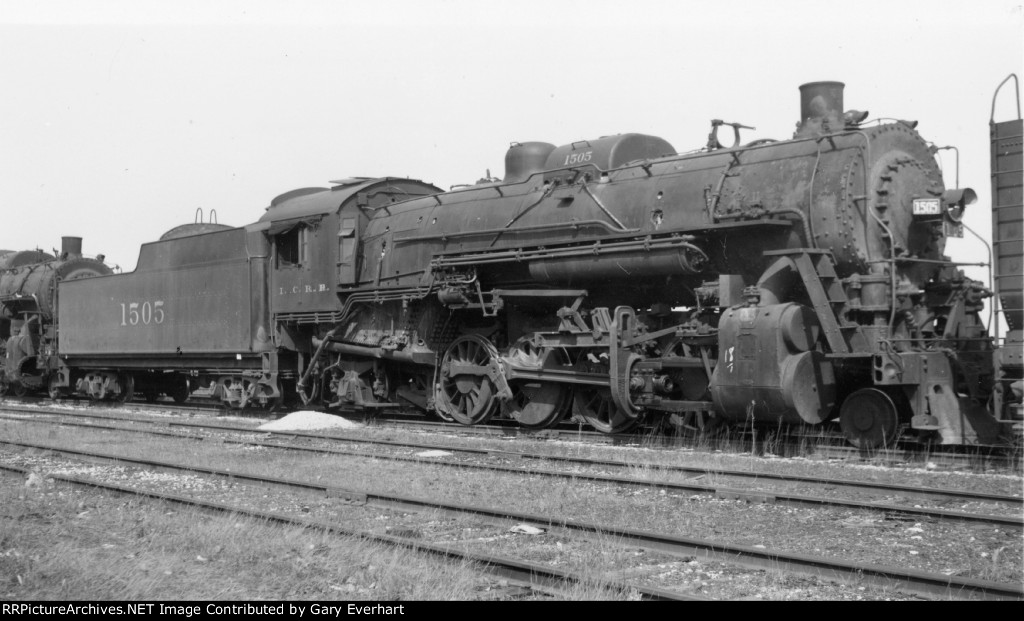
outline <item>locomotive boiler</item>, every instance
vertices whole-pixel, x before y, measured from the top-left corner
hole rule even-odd
[[[891,444],[901,430],[947,444],[995,443],[1021,427],[1018,354],[1000,356],[978,314],[990,292],[943,254],[946,238],[962,235],[962,213],[976,198],[971,188],[945,188],[932,146],[910,121],[865,123],[866,113],[844,109],[842,83],[818,82],[800,86],[800,121],[792,139],[740,141],[742,125],[715,120],[704,148],[682,154],[660,137],[626,133],[557,146],[541,142],[513,143],[506,154],[505,175],[446,192],[421,181],[395,177],[342,179],[328,188],[301,188],[275,198],[259,221],[239,229],[185,229],[144,247],[136,272],[59,283],[60,316],[40,315],[40,325],[59,325],[57,349],[36,374],[53,389],[127,398],[134,390],[182,397],[202,385],[234,407],[285,402],[369,410],[413,406],[468,426],[502,415],[534,429],[555,425],[569,416],[609,434],[646,422],[700,429],[723,422],[819,424],[835,420],[851,443],[867,448]],[[0,298],[12,327],[19,310]]]
[[[52,254],[40,250],[20,251],[0,251],[0,351],[3,355],[3,368],[0,374],[0,395],[11,387],[20,395],[30,390],[46,389],[57,350],[56,317],[59,304],[57,283],[108,274],[112,271],[101,259],[82,256],[82,238],[63,237],[61,252]]]

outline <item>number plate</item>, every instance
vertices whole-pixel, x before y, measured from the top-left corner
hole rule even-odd
[[[941,215],[941,206],[940,199],[936,198],[922,198],[913,200],[913,215],[918,216],[937,216]]]

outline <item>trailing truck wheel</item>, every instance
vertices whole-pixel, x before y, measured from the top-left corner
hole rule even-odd
[[[847,440],[856,447],[864,449],[874,449],[892,446],[897,436],[899,428],[898,411],[894,402],[885,392],[875,388],[863,388],[849,395],[845,400],[840,410],[840,426]]]
[[[491,418],[498,406],[497,396],[499,391],[493,376],[501,371],[498,362],[498,352],[488,340],[475,334],[459,338],[453,342],[446,352],[442,362],[435,398],[435,406],[442,417],[448,416],[464,426],[484,423]]]
[[[587,386],[574,389],[573,412],[576,417],[582,418],[599,432],[610,434],[623,433],[633,428],[638,423],[638,417],[621,412],[612,398],[610,388],[593,387]]]

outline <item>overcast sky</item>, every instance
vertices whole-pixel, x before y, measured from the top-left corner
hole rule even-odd
[[[410,176],[445,187],[503,173],[503,155],[511,141],[539,140],[558,144],[615,133],[640,132],[662,136],[682,152],[704,145],[712,117],[758,127],[743,138],[790,138],[799,115],[799,84],[833,79],[846,83],[845,107],[871,111],[870,117],[914,118],[927,141],[960,147],[960,185],[974,187],[980,199],[967,216],[968,225],[990,238],[988,125],[994,88],[1011,72],[1021,75],[1024,62],[1024,13],[1020,0],[830,1],[535,0],[280,2],[265,1],[0,1],[0,249],[56,248],[63,234],[83,237],[85,254],[103,253],[127,270],[134,268],[140,244],[193,219],[196,209],[216,210],[220,222],[240,226],[257,220],[275,195],[349,176]],[[954,259],[978,261],[984,247],[968,239],[950,246]],[[998,101],[996,120],[1016,117],[1011,84]],[[954,187],[954,157],[945,151],[946,186]]]

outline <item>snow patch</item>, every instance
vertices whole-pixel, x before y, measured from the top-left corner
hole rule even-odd
[[[509,529],[509,532],[520,533],[531,535],[537,535],[545,533],[545,529],[539,528],[526,524],[519,524],[514,526]]]
[[[414,455],[421,457],[442,457],[451,456],[453,453],[441,450],[430,450],[417,453]]]
[[[334,428],[361,428],[363,425],[335,415],[312,411],[298,411],[289,414],[280,419],[261,425],[256,429],[266,431],[283,431],[306,430]]]

